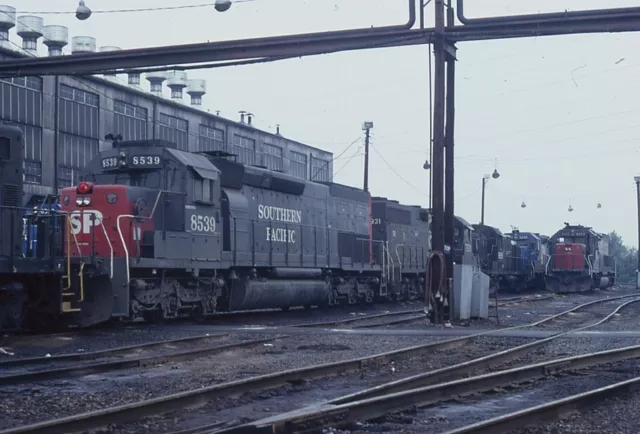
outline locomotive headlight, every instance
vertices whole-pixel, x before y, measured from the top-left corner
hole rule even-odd
[[[83,198],[81,197],[77,197],[76,199],[76,203],[78,206],[82,206],[83,204]]]
[[[91,204],[91,198],[87,196],[82,198],[82,204],[86,206],[87,206]]]

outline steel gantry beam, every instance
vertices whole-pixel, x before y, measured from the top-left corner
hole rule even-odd
[[[405,24],[375,28],[313,33],[308,34],[147,48],[56,57],[26,58],[0,61],[0,76],[96,74],[117,71],[130,71],[139,68],[159,67],[169,69],[181,65],[192,65],[188,68],[229,66],[228,61],[237,61],[230,64],[242,64],[264,62],[344,51],[434,43],[435,28],[413,29],[416,22],[416,0],[408,0],[409,18]],[[464,1],[458,0],[458,18],[464,25],[446,26],[443,37],[452,43],[461,42],[586,33],[627,32],[640,30],[640,8],[612,9],[492,18],[466,18],[461,10]],[[218,62],[213,64],[196,65],[203,62]]]
[[[88,74],[103,71],[165,65],[272,57],[277,56],[293,57],[339,51],[344,51],[392,45],[424,44],[430,41],[424,39],[424,33],[410,31],[416,23],[416,0],[408,0],[409,12],[409,19],[405,24],[373,28],[358,29],[240,40],[123,50],[118,51],[55,57],[17,59],[0,62],[0,73],[5,76],[9,75],[58,74]]]

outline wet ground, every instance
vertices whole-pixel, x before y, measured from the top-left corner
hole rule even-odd
[[[146,399],[283,370],[348,359],[480,332],[493,332],[454,349],[428,352],[375,366],[363,371],[289,385],[269,390],[257,390],[239,397],[220,398],[196,409],[183,410],[143,420],[137,423],[109,427],[108,432],[137,433],[161,433],[222,421],[235,424],[274,415],[405,377],[449,366],[519,345],[584,324],[594,323],[624,301],[599,304],[539,328],[497,332],[499,328],[532,323],[593,300],[627,294],[633,291],[616,290],[556,297],[548,300],[513,303],[498,307],[500,322],[494,317],[448,328],[433,327],[424,319],[379,328],[347,330],[345,325],[328,328],[295,328],[290,326],[310,322],[324,322],[361,316],[421,308],[419,303],[338,309],[331,311],[300,311],[233,316],[206,324],[185,323],[153,326],[145,325],[34,337],[6,337],[2,345],[16,356],[0,356],[0,361],[9,357],[28,357],[103,349],[164,339],[174,339],[205,334],[230,333],[224,342],[287,335],[269,344],[233,350],[209,357],[69,379],[51,380],[0,388],[0,429]],[[506,390],[431,407],[388,416],[375,421],[357,423],[335,432],[442,432],[470,423],[638,375],[635,360],[582,375],[565,375]],[[568,356],[640,344],[640,307],[640,303],[626,307],[609,322],[591,330],[572,334],[549,343],[499,368],[515,367]],[[549,431],[525,431],[521,432],[587,432],[588,425],[579,418],[548,425]],[[611,425],[619,428],[630,424],[631,403],[628,414],[621,410],[612,414],[626,414],[627,420]],[[595,418],[606,413],[593,412]],[[570,431],[573,422],[577,431]]]

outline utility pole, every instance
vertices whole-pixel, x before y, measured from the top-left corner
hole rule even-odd
[[[486,174],[482,179],[482,189],[481,210],[481,217],[480,224],[484,226],[485,214],[485,194],[486,184],[489,178]]]
[[[364,122],[363,127],[364,132],[365,130],[365,143],[364,148],[365,146],[364,157],[364,177],[363,188],[365,192],[369,190],[368,186],[369,182],[368,183],[369,177],[369,158],[370,136],[370,131],[373,127],[373,122]]]
[[[636,176],[635,179],[637,190],[637,194],[638,216],[638,243],[637,261],[636,284],[636,289],[640,289],[640,176]]]

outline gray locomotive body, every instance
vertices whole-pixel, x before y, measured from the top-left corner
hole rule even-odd
[[[389,289],[400,298],[404,296],[413,298],[420,292],[428,251],[428,216],[425,210],[393,204],[400,211],[388,214],[388,226],[382,238],[371,236],[371,198],[368,192],[339,184],[310,182],[264,168],[240,164],[230,160],[227,155],[183,152],[165,141],[115,142],[114,148],[103,152],[88,165],[85,180],[76,187],[63,189],[62,209],[71,217],[73,236],[68,256],[73,257],[72,274],[83,276],[67,292],[76,323],[87,325],[104,321],[111,317],[157,319],[189,316],[204,318],[219,312],[293,307],[327,306],[342,303],[368,303],[387,298]],[[90,280],[92,289],[83,293],[83,289]]]
[[[410,206],[401,204],[397,201],[375,196],[372,200],[372,238],[375,243],[376,258],[380,258],[385,270],[385,281],[386,287],[382,290],[393,299],[415,299],[424,294],[424,275],[430,250],[429,211],[418,206]]]

